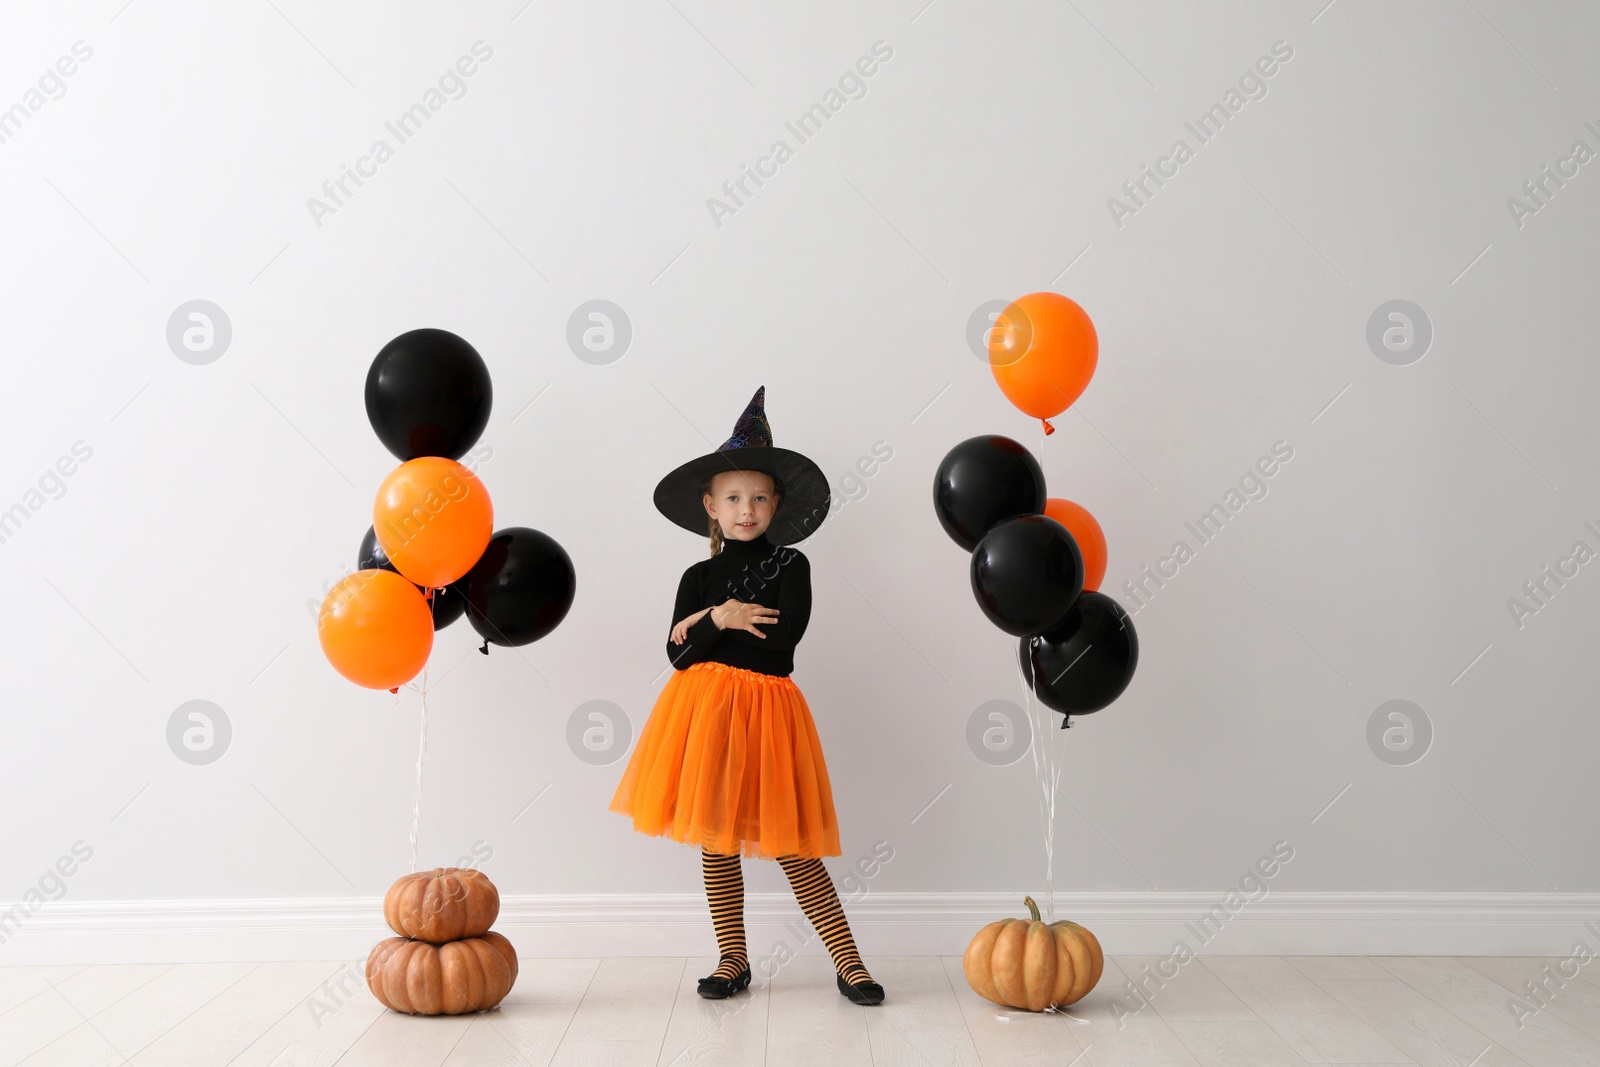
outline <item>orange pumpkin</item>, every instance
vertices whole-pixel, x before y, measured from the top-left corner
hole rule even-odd
[[[449,867],[405,875],[394,882],[384,898],[384,917],[391,929],[403,937],[436,943],[480,936],[490,929],[498,914],[499,898],[497,889],[486,875],[476,869]]]
[[[1001,919],[980,929],[963,954],[963,971],[973,991],[996,1004],[1035,1011],[1071,1005],[1092,990],[1102,974],[1105,959],[1096,937],[1084,927],[1063,919],[1045,925],[1032,897],[1024,897],[1031,919]]]
[[[367,962],[367,982],[373,995],[391,1010],[420,1015],[453,1015],[493,1008],[511,991],[519,969],[514,948],[504,936],[490,931],[482,936],[453,941],[440,945],[399,937],[384,940],[373,948]]]

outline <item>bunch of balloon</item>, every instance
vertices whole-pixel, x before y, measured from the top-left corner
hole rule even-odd
[[[436,632],[465,615],[484,643],[516,647],[551,633],[567,614],[575,595],[575,570],[566,550],[546,534],[523,526],[494,531],[494,510],[486,487],[460,459],[473,448],[487,425],[493,401],[489,370],[478,352],[462,338],[441,329],[417,329],[398,336],[382,348],[367,371],[364,406],[379,441],[402,462],[382,481],[373,504],[372,522],[358,549],[358,569],[330,590],[318,617],[319,641],[328,660],[342,676],[362,686],[394,692],[425,670]],[[421,687],[421,726],[410,839],[412,872],[416,871],[428,718],[426,673]]]
[[[479,477],[459,460],[477,443],[491,415],[492,387],[488,369],[478,352],[463,339],[442,329],[419,329],[402,334],[384,346],[370,366],[365,385],[365,405],[371,426],[384,446],[402,461],[382,482],[374,500],[372,522],[358,548],[357,568],[330,591],[319,614],[319,641],[329,661],[340,674],[359,685],[395,691],[424,669],[436,632],[465,615],[484,643],[514,646],[529,643],[552,632],[566,614],[575,596],[575,573],[570,557],[554,539],[536,530],[518,526],[495,531],[493,504]]]
[[[935,512],[946,533],[970,554],[970,584],[981,611],[1001,630],[1019,639],[1018,654],[1032,736],[1028,751],[1033,761],[1044,833],[1047,913],[1053,918],[1053,829],[1061,767],[1049,743],[1047,707],[1062,714],[1062,729],[1071,725],[1071,716],[1090,714],[1110,705],[1127,688],[1137,664],[1139,643],[1122,606],[1098,591],[1106,570],[1106,544],[1102,528],[1088,510],[1070,500],[1048,497],[1043,467],[1031,452],[1010,437],[980,434],[953,447],[938,466],[933,487]],[[1032,293],[1011,302],[996,319],[988,338],[989,363],[995,380],[1014,407],[1041,421],[1041,444],[1055,430],[1049,421],[1078,399],[1090,381],[1098,361],[1098,339],[1091,321],[1080,305],[1056,293]]]
[[[943,528],[958,545],[970,552],[970,584],[981,611],[1002,631],[1019,638],[1018,652],[1024,680],[1041,702],[1063,715],[1062,728],[1070,726],[1070,716],[1091,714],[1109,705],[1127,688],[1138,662],[1138,642],[1130,619],[1118,602],[1097,591],[1106,571],[1106,542],[1101,527],[1088,510],[1070,500],[1047,497],[1044,474],[1038,460],[1016,440],[1000,435],[979,435],[954,446],[939,465],[934,482],[934,509]]]
[[[999,628],[1020,638],[1018,653],[1025,682],[1044,704],[1063,714],[1062,728],[1070,726],[1070,716],[1093,713],[1112,703],[1127,688],[1137,663],[1138,644],[1130,619],[1116,601],[1098,592],[1106,567],[1106,541],[1091,512],[1070,500],[1047,497],[1042,466],[1023,446],[1006,437],[982,436],[961,443],[946,456],[935,481],[935,507],[945,530],[972,554],[971,583],[981,609]],[[1070,297],[1039,291],[1013,300],[996,318],[987,338],[990,369],[1002,392],[1018,410],[1042,421],[1041,444],[1055,430],[1049,421],[1081,397],[1098,366],[1098,335],[1088,313]]]

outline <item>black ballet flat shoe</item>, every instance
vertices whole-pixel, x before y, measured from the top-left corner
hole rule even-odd
[[[884,1000],[885,994],[883,987],[875,981],[865,980],[854,983],[847,983],[841,975],[835,975],[839,992],[855,1003],[870,1006],[879,1004]]]
[[[700,997],[710,999],[723,999],[743,990],[749,986],[752,976],[750,968],[746,966],[740,973],[731,979],[713,975],[699,978],[697,991]]]

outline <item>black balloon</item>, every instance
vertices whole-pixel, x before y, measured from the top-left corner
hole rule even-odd
[[[949,451],[937,469],[933,490],[935,511],[944,530],[967,551],[972,551],[993,525],[1006,517],[1042,512],[1046,502],[1046,482],[1040,465],[1027,449],[1012,439],[997,435],[982,435],[963,441]]]
[[[1019,643],[1019,657],[1025,678],[1043,703],[1064,715],[1082,715],[1098,711],[1115,701],[1124,691],[1135,673],[1138,659],[1138,641],[1130,617],[1116,600],[1096,591],[1085,591],[1060,624],[1042,636],[1024,637]]]
[[[1078,599],[1083,587],[1084,565],[1080,549],[1072,535],[1058,521],[1042,515],[1018,515],[997,522],[974,548],[970,570],[971,586],[981,608],[996,626],[1014,636],[1041,634],[1055,626]]]
[[[465,613],[467,606],[464,579],[448,586],[442,591],[435,591],[430,604],[433,620],[433,627],[436,632],[450,625]],[[381,569],[399,573],[390,561],[381,545],[377,541],[374,528],[369,527],[358,550],[358,569]]]
[[[575,572],[572,561],[562,546],[543,532],[523,527],[511,527],[495,533],[478,561],[462,581],[466,582],[469,623],[488,642],[505,646],[518,646],[533,642],[553,631],[566,615],[575,596]]]
[[[406,332],[386,344],[370,366],[365,385],[365,403],[370,423],[385,447],[403,461],[427,455],[459,459],[477,442],[488,421],[492,404],[492,387],[487,366],[474,348],[463,339],[445,330],[426,328]]]

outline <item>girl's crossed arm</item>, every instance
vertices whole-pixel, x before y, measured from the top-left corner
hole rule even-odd
[[[704,659],[717,642],[722,632],[709,616],[710,608],[695,608],[702,601],[702,592],[696,579],[695,571],[692,567],[682,576],[674,607],[673,618],[677,620],[672,627],[665,648],[670,663],[676,669],[684,669]]]
[[[762,624],[756,631],[733,629],[725,630],[731,639],[780,651],[794,651],[807,629],[812,607],[810,566],[807,558],[796,550],[788,550],[788,556],[775,576],[779,582],[777,610],[763,609],[758,605],[752,605],[757,611],[770,616],[756,621]],[[717,616],[720,621],[724,609],[719,606]]]
[[[708,607],[694,613],[679,621],[673,628],[670,635],[673,643],[679,645],[683,644],[686,639],[687,630],[704,616],[709,613],[712,609]]]

